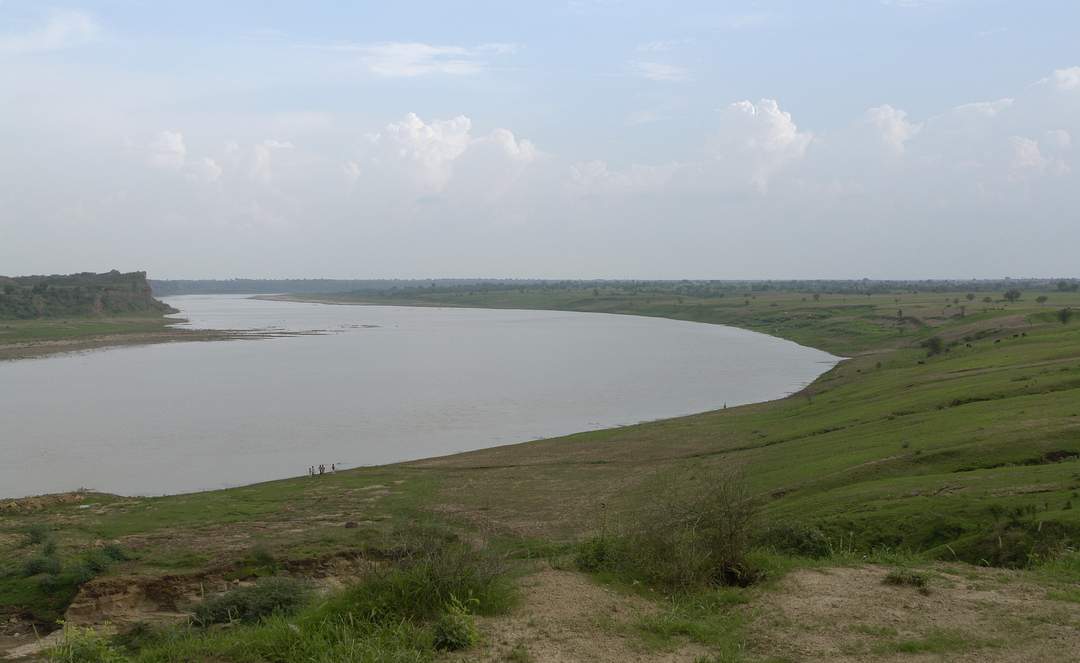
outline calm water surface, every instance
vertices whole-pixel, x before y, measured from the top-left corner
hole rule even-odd
[[[0,498],[87,488],[122,494],[162,494],[217,488],[304,474],[309,465],[336,463],[344,468],[420,458],[691,413],[781,397],[802,387],[836,363],[832,355],[768,336],[727,327],[632,316],[534,311],[327,305],[253,300],[240,296],[186,296],[167,299],[195,328],[321,330],[326,334],[228,342],[199,342],[127,347],[0,363]]]

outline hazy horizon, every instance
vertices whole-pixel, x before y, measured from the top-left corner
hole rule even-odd
[[[269,7],[257,2],[132,3],[121,0],[77,0],[60,4],[9,0],[0,3],[0,272],[9,275],[145,269],[153,279],[280,278],[794,279],[991,279],[1018,274],[1078,277],[1075,247],[1080,243],[1080,56],[1074,41],[1080,6],[1066,2],[1020,4],[994,0],[885,0],[861,3],[801,3],[778,0],[662,3],[639,0],[573,0],[555,3],[419,3],[396,6],[320,2]]]

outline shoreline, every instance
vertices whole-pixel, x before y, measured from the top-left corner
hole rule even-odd
[[[510,449],[539,442],[586,434],[608,432],[626,428],[668,422],[798,398],[810,391],[824,378],[851,358],[840,355],[784,337],[733,324],[682,320],[671,317],[661,317],[667,320],[722,326],[762,335],[829,354],[834,359],[815,362],[828,365],[827,369],[795,390],[762,400],[730,406],[726,404],[702,410],[608,426],[571,431],[537,439],[510,440],[490,446],[371,465],[360,465],[349,469],[370,468],[421,467],[502,449]],[[180,342],[261,339],[301,335],[320,335],[322,331],[286,332],[282,331],[268,332],[237,330],[202,330],[178,329],[173,325],[185,323],[185,319],[167,319],[168,324],[157,332],[114,334],[78,339],[26,342],[21,354],[4,355],[9,346],[0,345],[0,362],[127,346]],[[299,475],[262,479],[221,488],[200,489],[152,495],[111,492],[106,488],[77,488],[52,492],[0,497],[0,510],[31,511],[38,507],[23,507],[21,503],[50,503],[84,495],[105,495],[121,499],[152,499],[212,493],[293,480],[303,477]],[[249,296],[248,299],[347,306],[379,306],[492,310],[514,310],[515,307],[363,302],[339,301],[283,294]],[[522,311],[561,311],[571,313],[598,313],[649,318],[658,317],[631,313],[594,312],[563,309],[515,308]]]

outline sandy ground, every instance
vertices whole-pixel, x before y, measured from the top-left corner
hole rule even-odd
[[[850,662],[873,661],[1046,662],[1080,661],[1080,604],[1047,599],[1047,589],[1024,582],[1020,573],[1003,570],[956,566],[941,566],[931,574],[930,591],[924,594],[911,587],[885,585],[882,581],[889,569],[876,566],[797,571],[784,578],[775,590],[764,593],[754,607],[756,616],[750,639],[750,649],[765,656],[792,661]],[[895,651],[901,643],[923,642],[937,634],[957,642],[936,651]]]

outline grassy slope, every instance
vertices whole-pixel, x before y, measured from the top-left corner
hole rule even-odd
[[[0,559],[10,560],[0,578],[0,611],[24,611],[46,620],[62,607],[60,594],[41,592],[34,578],[18,578],[18,563],[33,552],[18,533],[32,523],[47,523],[56,533],[62,558],[72,567],[96,541],[117,540],[136,557],[116,570],[133,573],[238,572],[253,548],[263,544],[285,559],[327,555],[361,545],[376,546],[423,514],[454,515],[500,540],[563,540],[577,537],[610,517],[657,471],[685,464],[741,464],[771,518],[822,524],[836,537],[853,535],[859,545],[888,544],[959,554],[973,560],[995,554],[988,541],[1041,527],[1048,534],[1080,527],[1080,462],[1043,463],[1047,452],[1080,452],[1080,319],[1065,327],[1051,320],[1030,294],[1013,306],[968,304],[971,314],[961,320],[940,294],[858,297],[824,296],[819,303],[796,294],[759,295],[744,305],[742,297],[696,301],[643,294],[519,291],[392,302],[609,311],[732,324],[771,333],[853,357],[799,395],[778,401],[682,418],[505,447],[393,467],[356,470],[318,479],[302,478],[225,491],[151,499],[88,496],[81,509],[69,504],[44,505],[40,510],[0,511]],[[980,339],[928,360],[916,344],[935,332],[948,339],[984,334]],[[1053,305],[1080,307],[1080,295],[1051,293]],[[904,309],[904,334],[897,333],[896,308]],[[349,519],[362,524],[353,530],[341,527]]]
[[[853,532],[860,543],[931,549],[977,561],[997,554],[985,547],[1006,529],[1035,527],[1043,520],[1076,533],[1080,525],[1080,462],[1047,462],[1055,453],[1080,454],[1080,320],[1064,326],[1053,319],[1051,305],[1038,306],[1033,292],[1015,304],[967,302],[962,292],[810,298],[797,294],[758,294],[746,304],[742,297],[700,300],[645,293],[625,295],[580,290],[445,294],[395,303],[544,308],[629,313],[731,324],[781,336],[853,357],[820,379],[801,395],[765,404],[479,452],[416,464],[452,473],[446,495],[468,512],[480,511],[520,529],[571,534],[596,522],[599,502],[618,500],[658,468],[681,463],[741,463],[755,489],[768,500],[767,511],[773,518],[822,524],[835,535]],[[934,334],[959,344],[930,359],[918,343]],[[1048,293],[1054,306],[1080,306],[1077,294]],[[903,310],[903,334],[898,330],[897,310]],[[955,298],[971,313],[961,318]]]

